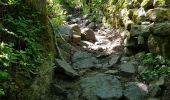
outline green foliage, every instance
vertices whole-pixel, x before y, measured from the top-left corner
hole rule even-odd
[[[0,89],[0,97],[5,95],[5,93],[3,89]]]
[[[25,45],[26,43],[26,48],[23,48],[26,50],[22,50],[22,47],[21,50],[17,51],[15,51],[15,55],[17,58],[18,59],[23,59],[19,61],[19,67],[20,65],[24,66],[23,65],[28,67],[29,65],[29,68],[34,68],[36,63],[37,64],[42,61],[40,60],[43,58],[39,57],[39,53],[41,50],[40,44],[39,46],[37,39],[38,41],[38,33],[40,33],[43,28],[42,26],[41,28],[41,25],[39,21],[35,21],[27,19],[23,17],[19,17],[15,19],[11,16],[8,16],[6,20],[5,20],[8,24],[10,29],[9,30],[13,31],[13,32],[15,35],[16,36],[20,39],[24,40],[26,42]]]
[[[10,5],[15,4],[20,4],[18,3],[22,0],[0,0],[0,2],[6,3]]]
[[[0,79],[6,79],[10,76],[9,75],[8,73],[4,71],[0,71]]]
[[[0,45],[0,68],[2,69],[7,67],[10,66],[13,61],[15,61],[16,58],[15,57],[13,53],[13,49],[12,46],[7,44],[3,42],[1,42]]]
[[[53,0],[50,2],[49,0],[48,9],[48,13],[50,14],[48,14],[50,17],[55,26],[58,27],[61,25],[63,25],[65,23],[66,13],[67,13],[65,9],[64,11],[64,7],[63,9],[61,3],[62,0],[61,1],[59,0]]]
[[[82,6],[83,10],[83,11],[85,15],[89,13],[92,13],[93,17],[92,15],[92,20],[97,21],[97,19],[99,16],[100,12],[102,9],[104,4],[104,0],[80,0],[80,5]]]
[[[141,73],[141,77],[146,80],[151,81],[159,79],[161,76],[165,76],[169,74],[170,72],[170,61],[159,55],[153,55],[152,53],[148,53],[142,57],[142,61],[143,63],[146,67],[146,69]]]
[[[4,94],[12,93],[17,96],[19,92],[32,84],[31,82],[34,78],[39,72],[39,67],[45,59],[42,55],[42,51],[43,49],[41,45],[39,43],[39,38],[38,38],[40,34],[43,30],[44,28],[38,18],[39,14],[39,13],[32,10],[25,5],[20,5],[22,12],[17,12],[13,14],[9,14],[3,17],[3,25],[4,27],[0,29],[3,34],[7,34],[4,36],[10,36],[8,37],[4,37],[7,38],[2,41],[0,41],[0,97],[6,95]],[[28,15],[28,13],[32,12],[32,13]],[[12,2],[15,4],[17,3]],[[16,1],[18,0],[13,0]]]

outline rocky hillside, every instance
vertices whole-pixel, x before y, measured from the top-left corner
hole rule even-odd
[[[124,30],[122,33],[123,39],[124,37],[124,42],[126,47],[125,52],[128,54],[130,54],[137,50],[148,50],[152,53],[160,54],[164,56],[165,57],[170,58],[170,55],[168,51],[169,49],[169,36],[170,32],[169,28],[170,28],[169,22],[170,18],[170,8],[169,10],[170,1],[168,0],[118,0],[118,2],[113,2],[116,0],[110,0],[110,2],[103,7],[108,10],[106,15],[105,13],[106,20],[108,20],[104,22],[110,22],[110,24],[115,26],[118,28],[122,27]]]

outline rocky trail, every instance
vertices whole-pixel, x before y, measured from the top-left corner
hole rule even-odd
[[[69,20],[67,25],[61,27],[60,32],[66,43],[61,45],[61,52],[64,51],[63,55],[65,56],[65,60],[57,59],[56,60],[58,67],[55,72],[54,78],[56,78],[52,84],[51,88],[52,92],[51,96],[52,100],[160,100],[156,98],[162,93],[160,93],[162,82],[162,80],[158,80],[157,82],[153,83],[146,83],[140,79],[140,73],[144,70],[144,66],[141,64],[140,57],[144,53],[140,52],[134,55],[129,56],[125,55],[124,50],[124,40],[123,36],[121,36],[119,32],[114,29],[102,27],[99,23],[91,22],[87,15],[86,17],[79,17],[75,18],[73,17]],[[60,40],[58,40],[58,41],[60,45]]]

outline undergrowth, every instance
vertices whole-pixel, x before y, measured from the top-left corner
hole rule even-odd
[[[142,58],[142,63],[144,64],[145,68],[145,69],[141,74],[142,79],[149,81],[151,81],[158,80],[160,77],[169,75],[170,73],[170,61],[162,56],[160,55],[155,55],[151,53],[149,53],[145,54]]]
[[[33,10],[32,9],[32,8],[27,5],[23,4],[20,0],[8,0],[8,2],[5,2],[11,5],[16,5],[13,7],[20,8],[17,12],[8,12],[8,14],[4,15],[3,18],[2,22],[4,27],[0,27],[0,36],[1,34],[0,43],[0,99],[12,97],[15,98],[22,94],[22,90],[23,91],[29,87],[34,79],[38,74],[39,70],[38,70],[40,65],[45,59],[46,58],[42,56],[42,47],[39,43],[39,39],[38,37],[42,31],[44,27],[42,26],[40,21],[37,19],[40,13]],[[31,14],[26,14],[31,11]]]

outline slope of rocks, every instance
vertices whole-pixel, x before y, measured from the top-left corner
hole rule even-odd
[[[142,81],[139,77],[141,72],[146,68],[141,64],[140,57],[145,53],[141,52],[134,55],[130,56],[125,55],[124,50],[126,46],[124,42],[124,37],[124,33],[120,33],[114,29],[109,28],[101,27],[102,25],[92,22],[86,17],[81,17],[75,18],[73,17],[68,23],[68,24],[60,28],[60,34],[62,38],[57,38],[61,49],[61,53],[65,58],[64,60],[56,59],[56,63],[58,67],[56,70],[54,77],[54,81],[51,88],[52,92],[51,96],[51,100],[159,100],[160,94],[162,90],[161,86],[163,86],[159,79],[158,82],[148,83]]]

